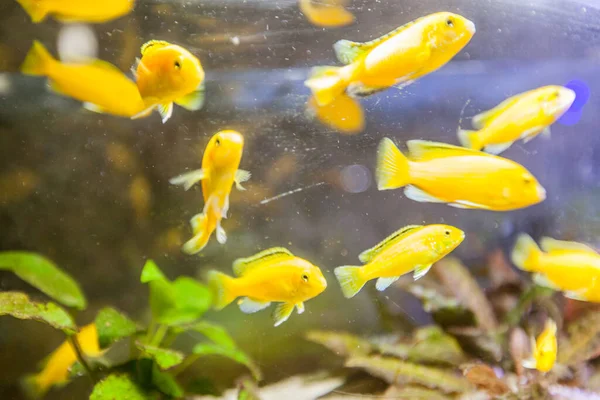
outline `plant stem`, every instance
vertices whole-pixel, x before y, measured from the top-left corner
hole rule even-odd
[[[171,331],[166,336],[163,342],[163,346],[166,347],[170,347],[179,334],[180,333],[178,333]]]
[[[156,323],[154,318],[152,318],[149,325],[147,329],[147,332],[145,340],[146,343],[150,344],[152,337],[154,331],[156,327]]]
[[[159,347],[161,343],[168,331],[169,327],[166,325],[159,325],[157,330],[150,343],[151,345]]]
[[[196,354],[192,354],[184,359],[184,361],[178,366],[173,369],[171,374],[174,378],[183,372],[200,358],[200,355]]]
[[[95,376],[90,367],[85,359],[78,340],[76,335],[68,335],[68,340],[73,348],[75,352],[77,359],[82,365],[88,375],[94,384],[97,382]]]

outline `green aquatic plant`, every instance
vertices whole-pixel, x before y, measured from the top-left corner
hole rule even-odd
[[[40,255],[24,252],[0,252],[0,269],[10,270],[55,302],[40,301],[20,292],[0,292],[0,314],[44,323],[63,332],[75,351],[78,360],[69,368],[69,381],[85,374],[94,382],[89,395],[92,400],[183,398],[188,390],[178,380],[178,376],[200,358],[210,355],[222,356],[246,366],[250,371],[254,380],[261,379],[261,372],[257,365],[241,350],[223,327],[203,319],[204,314],[212,307],[212,292],[202,283],[187,277],[181,277],[173,281],[168,280],[153,260],[146,263],[141,274],[141,282],[148,284],[150,290],[149,303],[152,319],[147,325],[133,321],[123,313],[111,307],[102,308],[97,314],[94,321],[101,353],[94,356],[85,355],[77,338],[78,329],[75,312],[86,308],[86,298],[76,282],[71,277],[50,261]],[[187,332],[197,332],[203,338],[189,348],[173,348],[174,339]],[[37,391],[26,390],[32,397]]]

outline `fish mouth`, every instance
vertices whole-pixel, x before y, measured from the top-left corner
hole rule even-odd
[[[468,31],[471,35],[474,35],[476,32],[476,28],[475,24],[472,21],[468,20],[465,22],[465,26]]]
[[[545,188],[538,184],[536,189],[537,189],[538,198],[542,201],[546,199],[546,192]]]
[[[568,88],[562,88],[561,91],[560,102],[559,107],[563,110],[565,111],[569,109],[575,100],[576,98],[576,92]]]

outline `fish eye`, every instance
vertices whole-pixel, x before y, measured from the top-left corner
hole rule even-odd
[[[217,138],[215,142],[216,146],[220,146],[221,142],[219,138]]]
[[[446,25],[450,27],[454,27],[454,23],[452,19],[450,18],[446,20]]]
[[[307,274],[303,274],[302,277],[303,281],[308,282],[309,278]]]
[[[445,230],[445,232],[444,232],[446,236],[449,236],[451,232],[449,230]]]
[[[529,184],[533,181],[531,177],[529,176],[525,176],[524,175],[523,180],[525,184]]]
[[[181,64],[179,60],[177,60],[174,62],[174,66],[177,70],[181,69]]]

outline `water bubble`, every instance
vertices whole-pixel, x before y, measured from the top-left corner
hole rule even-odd
[[[57,45],[59,56],[62,61],[75,62],[97,58],[98,52],[98,41],[95,33],[90,26],[83,24],[69,24],[63,26],[58,34]]]
[[[371,174],[368,168],[364,167],[366,166],[356,164],[345,167],[341,172],[341,184],[344,189],[345,190],[350,193],[360,193],[366,191],[370,187],[371,183]]]

